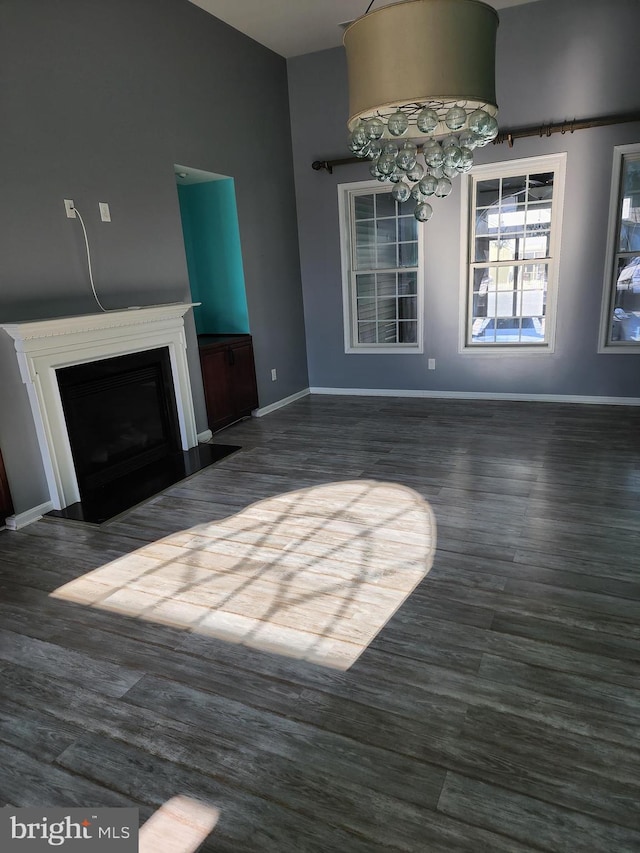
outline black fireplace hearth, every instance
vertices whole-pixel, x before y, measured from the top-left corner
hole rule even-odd
[[[101,524],[143,502],[171,486],[241,449],[239,446],[222,444],[200,444],[187,451],[180,451],[162,460],[146,466],[85,494],[80,501],[60,510],[52,510],[46,514],[51,517]]]

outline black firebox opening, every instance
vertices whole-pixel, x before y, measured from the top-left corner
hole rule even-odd
[[[57,375],[79,489],[82,499],[93,496],[96,490],[168,457],[180,450],[179,426],[168,348],[164,347],[59,369]]]
[[[168,347],[58,369],[57,375],[81,500],[61,510],[52,510],[47,515],[99,524],[116,516],[172,485],[240,449],[236,445],[203,444],[186,451],[181,450],[177,409]]]

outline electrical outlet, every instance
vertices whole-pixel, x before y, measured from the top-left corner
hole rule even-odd
[[[429,358],[428,361],[428,369],[431,370],[435,370],[436,368],[436,360],[433,358]]]
[[[108,203],[103,202],[99,202],[99,209],[102,222],[111,222],[111,218],[110,211]]]
[[[277,371],[275,368],[271,370],[271,377],[272,381],[277,381]]]
[[[66,214],[68,218],[76,218],[76,214],[73,200],[69,199],[64,199],[64,203]]]

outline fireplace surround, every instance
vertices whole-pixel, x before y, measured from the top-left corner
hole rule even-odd
[[[19,322],[0,325],[13,338],[22,379],[27,390],[48,486],[51,506],[58,511],[80,501],[80,491],[60,389],[58,372],[70,367],[151,350],[166,349],[170,369],[171,395],[175,400],[180,448],[186,451],[198,444],[186,352],[186,339],[184,329],[184,316],[194,303],[170,304],[44,320]]]

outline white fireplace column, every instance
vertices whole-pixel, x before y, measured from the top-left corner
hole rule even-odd
[[[54,509],[62,509],[78,501],[80,496],[56,373],[57,369],[127,354],[165,347],[169,350],[182,448],[186,450],[198,444],[186,351],[184,315],[196,303],[171,304],[45,320],[20,322],[0,325],[14,340],[21,375],[27,389],[52,503]]]

